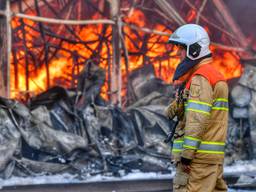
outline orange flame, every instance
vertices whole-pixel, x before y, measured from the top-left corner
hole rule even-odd
[[[93,55],[96,57],[101,56],[101,60],[99,60],[99,65],[107,71],[109,58],[112,54],[111,38],[112,26],[106,26],[105,34],[101,34],[104,26],[102,25],[87,25],[78,30],[77,34],[82,41],[91,42],[87,44],[80,43],[74,44],[63,42],[61,46],[64,49],[57,52],[59,53],[52,59],[49,62],[50,85],[61,85],[65,87],[71,87],[72,78],[81,72],[84,62]],[[155,70],[156,76],[162,78],[166,83],[171,83],[172,77],[176,67],[181,60],[175,56],[176,50],[165,43],[169,40],[167,36],[161,36],[153,34],[146,34],[141,31],[134,32],[128,25],[123,27],[125,45],[129,53],[129,65],[127,70],[126,68],[124,56],[121,60],[121,69],[123,77],[123,87],[122,96],[125,96],[126,92],[125,84],[127,81],[127,76],[126,71],[131,72],[139,67],[143,66],[146,62],[147,58],[149,63],[153,64]],[[21,92],[27,92],[26,88],[25,57],[27,56],[22,43],[23,35],[21,30],[17,30],[16,35],[22,42],[17,42],[15,46],[22,47],[12,54],[11,77],[11,98],[18,98]],[[217,53],[216,48],[212,47],[214,58],[214,64],[224,75],[228,79],[240,76],[242,71],[241,65],[239,61],[239,57],[233,52],[225,52],[222,54]],[[37,94],[47,89],[47,77],[45,63],[41,64],[37,67],[29,63],[29,77],[28,81],[29,87],[28,91],[33,94]],[[25,27],[26,33],[26,47],[38,55],[42,49],[33,47],[38,38],[40,39],[39,32],[32,30],[28,27]],[[142,11],[134,10],[132,16],[124,18],[124,22],[143,27],[147,26],[148,22]],[[153,28],[160,31],[164,31],[170,33],[172,32],[163,25],[155,24]],[[100,52],[95,52],[100,44],[100,40],[99,35],[103,35],[107,38],[108,42],[102,43]],[[101,91],[104,98],[108,100],[108,86],[106,82]],[[19,28],[21,24],[18,19],[12,19],[12,27],[14,30]],[[24,19],[24,23],[30,26],[37,26],[33,21]],[[193,11],[188,14],[188,20],[195,18],[197,12]],[[70,52],[76,52],[79,57],[75,60]],[[18,74],[18,79],[15,79],[15,69]],[[107,73],[107,79],[109,78]],[[50,37],[48,40],[51,41]]]

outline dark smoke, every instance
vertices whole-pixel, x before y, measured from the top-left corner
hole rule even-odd
[[[227,0],[225,1],[231,13],[238,25],[239,25],[246,36],[253,37],[254,41],[256,38],[256,14],[255,12],[256,8],[256,1],[254,0]]]

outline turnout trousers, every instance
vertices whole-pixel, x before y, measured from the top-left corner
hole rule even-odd
[[[223,179],[223,165],[219,164],[213,164],[195,163],[191,163],[190,169],[191,167],[190,173],[188,174],[183,171],[182,165],[179,162],[176,168],[176,174],[173,180],[173,191],[176,192],[227,192],[227,186],[224,180]]]

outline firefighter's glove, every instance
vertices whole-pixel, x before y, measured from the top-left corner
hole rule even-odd
[[[188,158],[181,157],[181,163],[185,165],[190,165],[192,160],[190,159],[186,159]]]
[[[181,157],[181,164],[182,168],[185,173],[189,174],[191,169],[190,170],[190,165],[192,160],[190,159],[186,159],[188,158]]]
[[[178,118],[179,121],[183,119],[184,113],[184,103],[182,102],[183,103],[178,103],[177,105],[177,109],[176,114]]]
[[[165,114],[169,119],[173,119],[176,115],[178,118],[179,119],[181,119],[182,115],[183,117],[184,111],[184,105],[180,103],[179,103],[175,100],[169,104],[165,110]]]

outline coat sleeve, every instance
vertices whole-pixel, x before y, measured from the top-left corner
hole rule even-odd
[[[212,106],[213,98],[213,92],[212,87],[206,78],[200,75],[197,75],[193,77],[190,87],[188,100],[185,112],[186,123],[185,126],[185,133],[184,137],[183,150],[180,156],[189,159],[193,159],[195,151],[197,150],[201,142],[202,136],[209,122],[209,119]]]

